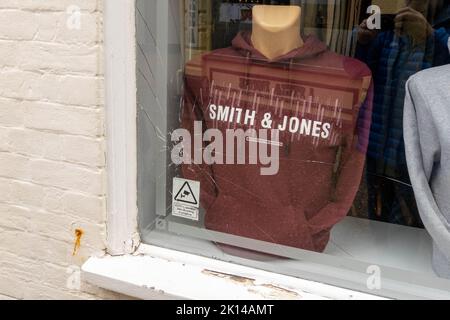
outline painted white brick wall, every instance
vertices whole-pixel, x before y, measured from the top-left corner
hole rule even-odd
[[[123,298],[116,294],[82,283],[78,286],[79,267],[90,255],[103,254],[105,247],[105,159],[103,69],[102,48],[102,0],[0,0],[0,263],[0,299],[36,299]],[[73,255],[76,228],[83,231],[80,249]]]

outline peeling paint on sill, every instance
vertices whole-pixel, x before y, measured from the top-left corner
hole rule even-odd
[[[215,271],[209,270],[203,270],[202,273],[206,275],[223,279],[228,280],[236,284],[242,285],[246,287],[249,292],[259,295],[263,298],[280,299],[301,299],[302,297],[298,292],[281,287],[270,284],[258,284],[255,279],[223,273]]]

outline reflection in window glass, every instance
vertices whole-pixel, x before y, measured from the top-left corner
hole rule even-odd
[[[151,1],[137,0],[138,156],[138,202],[142,237],[145,242],[236,262],[282,273],[308,277],[325,282],[322,268],[339,268],[365,275],[372,265],[378,266],[386,279],[383,294],[396,296],[398,292],[389,287],[389,281],[415,282],[417,286],[432,289],[435,298],[450,291],[450,206],[448,199],[450,174],[447,160],[449,137],[450,70],[449,63],[450,8],[447,0],[351,0],[229,1],[219,0]],[[365,276],[347,278],[350,287],[370,292]],[[326,282],[334,282],[328,273]]]

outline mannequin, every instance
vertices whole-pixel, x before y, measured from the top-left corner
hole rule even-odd
[[[301,15],[301,8],[298,6],[283,6],[261,5],[253,6],[253,28],[251,40],[255,48],[270,60],[286,54],[295,49],[303,46],[304,42],[300,35]]]
[[[332,227],[347,215],[361,181],[371,121],[372,94],[367,95],[371,82],[371,71],[360,61],[331,52],[323,42],[313,36],[301,37],[301,8],[296,6],[254,6],[253,11],[253,32],[241,31],[233,39],[230,46],[209,52],[187,63],[180,119],[182,128],[193,136],[198,123],[208,130],[222,133],[223,137],[230,133],[250,129],[262,133],[264,129],[278,128],[289,121],[289,129],[280,134],[280,159],[278,171],[272,175],[262,175],[260,169],[267,166],[261,163],[252,164],[250,152],[253,144],[241,143],[246,148],[231,149],[229,154],[243,160],[242,165],[224,164],[220,161],[198,164],[188,160],[181,168],[183,178],[200,182],[200,202],[204,212],[204,228],[208,230],[315,252],[323,252],[329,240]],[[333,124],[333,130],[328,140],[317,131],[314,123]],[[248,250],[242,255],[238,249],[226,247],[218,241],[224,252],[249,257]],[[247,111],[254,121],[248,126],[241,119]],[[264,138],[257,142],[259,153],[267,142]],[[214,143],[205,143],[203,150],[213,150]],[[231,113],[216,112],[220,106]],[[191,150],[201,150],[191,142]],[[273,140],[272,144],[269,149],[279,147]],[[224,149],[217,153],[224,155]]]

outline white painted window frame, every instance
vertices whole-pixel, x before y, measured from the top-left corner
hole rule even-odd
[[[82,267],[84,279],[96,285],[135,297],[146,299],[163,299],[172,298],[195,299],[253,299],[276,298],[315,299],[378,299],[376,296],[261,270],[140,243],[137,221],[138,217],[137,202],[137,129],[136,116],[137,112],[135,0],[106,0],[104,4],[105,93],[106,113],[107,160],[107,256],[100,258],[92,257]]]
[[[105,104],[107,152],[106,151],[107,167],[107,245],[108,253],[112,255],[132,254],[139,245],[139,238],[137,230],[137,131],[136,116],[136,66],[135,11],[134,0],[109,0],[104,2],[104,41],[105,73]]]
[[[139,298],[152,299],[182,298],[187,299],[251,299],[276,298],[330,299],[375,298],[369,295],[300,279],[175,251],[147,245],[140,243],[137,221],[137,153],[136,94],[136,55],[135,0],[109,0],[104,2],[104,23],[106,130],[107,148],[107,256],[100,258],[92,257],[83,266],[83,277],[87,281],[105,288]],[[232,280],[237,277],[249,280],[241,282]],[[222,288],[210,291],[206,288]],[[173,279],[178,279],[175,286]]]

